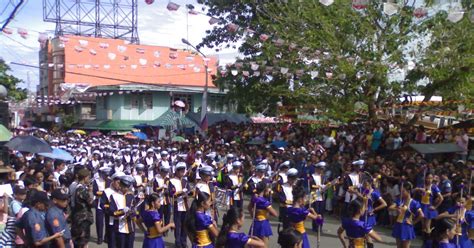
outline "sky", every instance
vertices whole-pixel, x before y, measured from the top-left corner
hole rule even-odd
[[[173,2],[182,5],[177,11],[168,11],[166,7],[169,1],[155,0],[153,4],[147,5],[144,0],[138,0],[138,32],[141,44],[167,46],[177,48],[186,48],[186,45],[182,44],[181,39],[187,37],[191,44],[198,44],[205,35],[205,31],[213,27],[208,23],[209,17],[202,15],[189,15],[186,18],[185,4],[193,4],[198,11],[202,8],[194,1],[173,0]],[[32,65],[38,65],[38,58],[39,44],[37,40],[39,32],[47,32],[50,37],[54,37],[55,23],[43,22],[43,0],[25,0],[26,2],[7,27],[12,28],[14,32],[11,36],[0,32],[0,57],[7,62],[15,62],[24,63]],[[11,74],[25,81],[18,87],[27,88],[35,92],[36,87],[39,83],[39,70],[34,68],[29,68],[21,66],[10,64],[12,70]],[[202,52],[209,55],[218,55],[221,65],[234,61],[234,58],[238,55],[236,49],[224,49],[217,54],[214,50],[206,49],[202,49]],[[15,4],[21,0],[0,0],[0,26],[13,10]],[[29,37],[24,39],[16,33],[18,27],[28,30]],[[63,1],[74,1],[72,0],[60,0]],[[92,1],[90,0],[80,0],[83,1]]]

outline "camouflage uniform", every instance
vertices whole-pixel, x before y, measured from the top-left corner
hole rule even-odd
[[[72,221],[71,230],[72,238],[74,242],[74,247],[84,247],[88,242],[90,238],[90,227],[93,223],[92,204],[92,196],[88,189],[88,187],[81,184],[79,184],[75,192],[74,197],[74,205],[72,209],[71,216],[71,223]]]

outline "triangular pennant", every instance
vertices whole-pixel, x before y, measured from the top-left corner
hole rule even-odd
[[[390,16],[396,14],[398,11],[398,5],[394,3],[393,3],[388,2],[383,4],[383,12],[388,15]]]
[[[180,5],[176,3],[170,1],[167,5],[167,9],[170,11],[175,11],[179,9]]]
[[[334,2],[334,0],[319,0],[320,3],[326,6],[329,6],[333,4]]]
[[[464,13],[465,12],[455,9],[453,9],[448,12],[448,16],[447,19],[452,22],[455,23],[459,22],[463,17]]]

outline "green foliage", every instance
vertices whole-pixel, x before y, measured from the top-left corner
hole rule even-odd
[[[394,103],[403,92],[427,94],[431,92],[445,96],[452,95],[456,90],[465,89],[472,94],[473,26],[466,17],[459,23],[453,24],[446,20],[446,13],[439,13],[434,16],[417,19],[413,14],[415,7],[413,1],[399,1],[401,6],[397,14],[390,16],[383,14],[383,1],[371,1],[367,8],[362,10],[354,10],[348,1],[336,1],[332,6],[324,6],[315,1],[255,1],[247,0],[239,1],[201,0],[197,2],[207,5],[209,15],[219,17],[219,23],[211,30],[200,45],[215,48],[230,46],[233,42],[242,41],[240,52],[245,55],[241,70],[252,71],[249,67],[249,63],[257,63],[260,67],[260,75],[245,77],[240,72],[236,77],[229,73],[234,67],[224,68],[228,72],[217,79],[217,85],[230,89],[229,99],[237,100],[240,112],[253,113],[265,110],[269,113],[275,113],[276,103],[280,101],[287,106],[303,104],[318,104],[330,117],[342,120],[354,117],[354,104],[359,101],[368,105],[369,114],[374,118],[374,110],[388,102]],[[413,58],[416,62],[416,68],[408,73],[406,78],[392,79],[388,76],[399,71]],[[240,29],[234,33],[227,31],[227,25],[231,23],[239,25]],[[319,77],[313,78],[307,73],[298,73],[299,71],[310,72],[318,72]],[[264,42],[259,39],[260,34],[270,35],[270,39]],[[291,75],[278,72],[281,67],[288,68]],[[424,86],[417,84],[422,78],[430,82]],[[272,40],[282,39],[286,42],[280,45]],[[266,66],[276,69],[265,73]],[[333,78],[325,77],[326,73],[334,74]],[[250,28],[254,32],[248,32],[245,28]]]
[[[4,86],[7,89],[8,93],[8,98],[9,98],[15,101],[20,101],[26,99],[27,95],[27,90],[25,89],[17,88],[17,85],[22,82],[21,80],[7,73],[10,71],[10,68],[4,61],[0,59],[0,84]]]

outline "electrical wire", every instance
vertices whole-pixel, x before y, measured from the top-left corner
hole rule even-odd
[[[1,32],[11,21],[15,16],[23,3],[26,1],[24,0],[20,0],[20,1],[15,7],[9,16],[6,21],[0,29]]]
[[[133,83],[140,84],[151,84],[138,81],[128,80],[123,79],[119,78],[107,77],[103,76],[91,75],[82,73],[74,72],[66,72],[69,74],[77,75],[94,78],[104,79],[109,80],[113,80],[119,82],[123,82],[129,84]],[[10,62],[10,64],[15,65],[33,68],[40,69],[45,69],[38,66],[30,65],[22,63],[14,62]],[[167,77],[178,76],[196,74],[196,73],[184,73],[182,74],[177,74],[159,75],[151,76],[154,77]],[[161,84],[166,87],[180,89],[180,87],[178,86],[187,86],[187,85],[183,85],[176,86],[169,84]],[[53,71],[58,71],[61,69],[47,68],[49,70]],[[189,87],[194,87],[189,85],[188,85]]]

